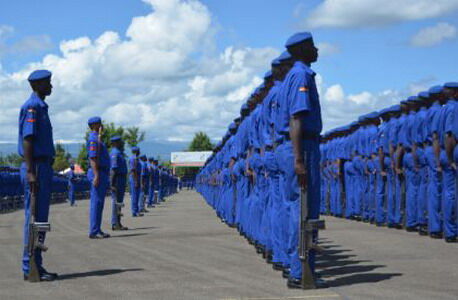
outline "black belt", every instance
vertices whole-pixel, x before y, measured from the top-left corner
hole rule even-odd
[[[271,145],[266,145],[265,148],[266,151],[272,151],[273,150],[273,146]]]
[[[52,160],[52,157],[44,156],[40,156],[36,157],[33,157],[33,161],[36,163],[42,163],[49,162],[49,164]]]
[[[308,140],[320,140],[320,136],[321,137],[319,133],[303,132],[302,137],[303,135],[303,139]],[[285,140],[289,141],[291,140],[289,132],[284,132],[286,133],[282,133],[285,139]]]

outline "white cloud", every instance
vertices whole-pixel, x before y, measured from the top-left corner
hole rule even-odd
[[[458,0],[452,0],[382,0],[325,0],[313,10],[303,24],[306,28],[331,27],[345,28],[354,27],[359,27],[376,26],[393,24],[405,21],[418,20],[438,17],[452,12],[458,9]]]
[[[457,28],[449,23],[441,22],[433,26],[427,27],[422,29],[413,36],[410,41],[412,46],[419,47],[429,47],[434,46],[439,44],[445,40],[452,39],[456,38],[457,34]]]
[[[344,92],[342,86],[338,84],[337,84],[328,88],[325,93],[325,98],[328,102],[332,102],[341,103],[344,101]]]
[[[42,61],[31,63],[17,73],[7,74],[0,67],[0,140],[16,140],[18,109],[31,92],[25,79],[33,69],[46,68],[53,72],[53,93],[48,100],[55,138],[62,140],[78,140],[83,138],[88,117],[99,115],[108,121],[127,126],[137,126],[146,131],[148,139],[163,140],[182,140],[191,139],[194,132],[204,130],[214,138],[219,138],[224,132],[228,123],[236,116],[243,102],[261,80],[257,75],[266,71],[272,59],[280,52],[271,48],[256,49],[252,48],[229,47],[220,53],[214,52],[215,32],[211,15],[206,6],[196,0],[147,0],[153,11],[147,15],[134,18],[124,34],[108,31],[93,39],[83,37],[59,42],[59,54],[46,55]]]
[[[330,43],[322,42],[320,43],[318,43],[317,46],[319,50],[319,55],[322,56],[327,56],[336,54],[340,53],[340,48],[336,45]]]

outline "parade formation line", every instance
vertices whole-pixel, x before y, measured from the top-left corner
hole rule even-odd
[[[112,232],[109,228],[110,202],[104,212],[102,229],[113,234],[109,239],[95,240],[87,239],[88,200],[78,201],[78,206],[70,207],[66,204],[51,205],[50,219],[52,231],[47,242],[50,249],[45,255],[49,268],[59,273],[59,281],[32,284],[17,279],[22,275],[20,263],[22,241],[23,211],[4,214],[0,219],[0,260],[1,264],[0,283],[1,299],[127,299],[346,299],[453,299],[458,293],[456,260],[456,246],[419,238],[415,234],[376,227],[326,216],[327,230],[323,231],[320,243],[326,250],[317,260],[318,270],[329,283],[330,288],[317,290],[292,290],[287,288],[280,272],[274,271],[236,231],[220,222],[212,210],[198,194],[192,191],[183,191],[172,196],[141,218],[125,217],[125,224],[131,230]]]

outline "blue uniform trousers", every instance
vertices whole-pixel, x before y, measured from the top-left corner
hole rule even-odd
[[[426,227],[428,222],[428,218],[427,216],[428,212],[427,205],[427,199],[428,199],[427,195],[428,175],[428,171],[424,149],[420,147],[416,151],[419,163],[419,169],[418,173],[419,179],[418,195],[417,204],[417,222],[419,226]]]
[[[294,157],[291,142],[287,141],[276,148],[276,158],[279,169],[279,189],[282,202],[279,223],[280,221],[281,227],[280,226],[282,253],[286,256],[282,262],[284,267],[289,268],[291,261],[291,251],[289,251],[289,243],[290,232],[289,219],[291,218],[290,209],[290,204],[292,196],[292,190],[291,185],[294,175]]]
[[[105,198],[109,184],[109,174],[108,170],[99,170],[99,184],[96,188],[92,183],[93,178],[93,173],[92,169],[89,169],[88,174],[88,178],[91,183],[90,202],[90,210],[89,235],[94,235],[98,234],[102,232],[101,228],[102,216],[104,206]]]
[[[426,160],[428,167],[428,186],[427,190],[428,204],[428,227],[430,233],[442,233],[441,205],[442,193],[442,173],[437,171],[436,162],[432,146],[426,146],[425,151]]]
[[[125,190],[126,186],[127,176],[126,174],[119,174],[116,179],[116,192],[112,191],[111,193],[112,201],[112,211],[111,224],[113,225],[117,224],[118,217],[117,214],[116,207],[115,203],[123,203],[124,201]]]
[[[415,168],[414,159],[412,152],[409,152],[404,155],[404,162],[406,186],[406,204],[405,211],[406,227],[418,227],[418,198],[419,196],[418,192],[420,184],[420,178],[418,172]]]
[[[72,207],[75,203],[75,185],[73,183],[69,183],[68,188],[68,192],[69,202]]]
[[[138,209],[139,205],[139,198],[141,189],[140,185],[140,181],[139,179],[138,186],[139,187],[135,187],[135,181],[133,176],[129,174],[130,197],[131,195],[131,211],[133,216],[138,215],[139,211]]]
[[[144,185],[140,183],[140,189],[138,203],[138,211],[140,211],[144,209],[145,207],[145,199],[148,195],[149,186],[149,182],[147,178],[146,176],[146,178],[142,178],[141,182],[146,182]]]
[[[51,164],[51,158],[48,162],[42,162],[36,163],[36,172],[38,184],[38,189],[36,197],[36,207],[35,222],[48,222],[49,209],[50,205],[52,180],[53,178],[53,170]],[[29,257],[28,253],[29,235],[29,226],[31,217],[30,202],[31,198],[30,188],[26,176],[26,165],[23,163],[20,170],[21,181],[24,187],[24,213],[25,219],[24,223],[23,238],[24,246],[22,264],[22,269],[24,274],[29,274]],[[42,263],[42,251],[38,249],[34,252],[36,264],[41,272],[43,270]],[[44,243],[46,233],[40,233],[39,238],[40,243]]]
[[[320,158],[319,144],[318,140],[303,140],[303,148],[307,154],[306,160],[308,175],[308,187],[307,191],[308,201],[308,207],[309,219],[315,219],[319,218],[320,204],[320,170],[319,166]],[[291,253],[291,267],[290,276],[293,278],[300,279],[302,275],[301,263],[299,259],[298,247],[299,241],[300,202],[300,189],[298,184],[297,177],[294,172],[294,164],[292,164],[294,177],[292,181],[292,195],[293,195],[290,208],[291,208],[290,227],[290,241],[289,241]],[[311,249],[308,262],[313,273],[315,269],[315,251]],[[314,236],[315,241],[318,237],[317,231]]]
[[[442,208],[443,224],[444,238],[452,238],[457,236],[457,214],[456,191],[456,172],[449,164],[444,149],[441,152],[441,164],[443,172],[443,176],[442,189],[443,193],[442,198]]]

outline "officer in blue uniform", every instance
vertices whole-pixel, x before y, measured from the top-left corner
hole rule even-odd
[[[68,194],[70,206],[76,206],[75,199],[75,185],[77,180],[76,176],[74,172],[74,164],[70,165],[70,170],[67,175],[68,181]]]
[[[148,190],[147,207],[149,208],[153,208],[154,206],[154,196],[155,174],[156,168],[154,164],[154,159],[155,158],[151,157],[148,160],[148,165],[149,178],[148,183]]]
[[[87,143],[87,149],[90,168],[87,175],[88,179],[91,183],[90,210],[89,238],[93,239],[108,238],[110,235],[102,231],[101,227],[105,196],[109,187],[110,157],[106,146],[101,138],[103,127],[101,118],[96,116],[89,119],[88,124],[90,131]]]
[[[141,191],[141,165],[139,161],[140,149],[135,146],[131,148],[132,155],[129,159],[129,166],[130,170],[129,175],[129,180],[131,200],[131,211],[133,217],[139,217],[143,216],[143,213],[139,211],[139,199]]]
[[[111,165],[110,166],[110,181],[112,200],[112,219],[111,217],[112,230],[127,230],[128,228],[122,225],[121,220],[121,208],[124,203],[124,197],[126,185],[127,177],[127,164],[124,156],[123,149],[123,142],[121,137],[116,135],[111,138],[111,144],[112,146],[110,156]]]
[[[140,156],[140,160],[139,162],[141,170],[140,175],[140,186],[141,186],[140,190],[138,207],[138,211],[144,213],[148,212],[149,211],[145,209],[145,201],[147,196],[148,198],[148,195],[150,176],[146,155],[142,155]]]
[[[55,154],[53,139],[52,128],[48,113],[48,106],[44,99],[52,93],[51,77],[52,73],[46,70],[38,70],[33,72],[29,75],[28,80],[33,91],[29,98],[21,107],[19,117],[18,154],[24,158],[20,171],[21,181],[24,188],[24,211],[25,215],[24,230],[24,244],[22,265],[22,269],[24,276],[24,280],[28,280],[29,268],[29,256],[28,252],[29,236],[29,224],[31,217],[31,192],[34,191],[36,195],[35,221],[40,222],[47,222],[48,218],[51,195],[51,188],[53,175],[52,164]],[[34,252],[36,264],[39,270],[41,281],[52,281],[58,278],[57,274],[47,272],[43,266],[42,251],[38,249]],[[40,243],[44,243],[45,239],[45,233],[40,233],[39,238]]]
[[[289,171],[291,178],[289,189],[290,199],[290,247],[291,253],[290,260],[290,276],[288,280],[288,287],[301,288],[301,265],[298,252],[300,208],[300,189],[306,189],[308,196],[308,218],[315,219],[319,218],[320,204],[320,172],[319,165],[320,159],[319,146],[322,127],[321,112],[318,93],[315,81],[315,73],[310,67],[311,63],[316,62],[318,57],[318,49],[315,47],[311,33],[303,32],[294,35],[287,40],[286,47],[295,61],[294,65],[287,75],[280,93],[286,105],[281,108],[281,119],[284,130],[285,140],[290,140],[290,145],[285,164],[293,168]],[[311,249],[308,262],[313,272],[315,268],[315,252]],[[319,235],[316,232],[314,239]],[[304,157],[304,150],[307,155]]]
[[[442,109],[442,118],[443,128],[440,140],[441,148],[440,160],[443,174],[443,198],[442,211],[444,226],[444,237],[446,242],[451,243],[458,242],[458,218],[457,195],[457,173],[456,162],[454,156],[454,148],[456,147],[458,119],[458,82],[449,82],[444,85],[444,94],[447,99],[446,103]]]

